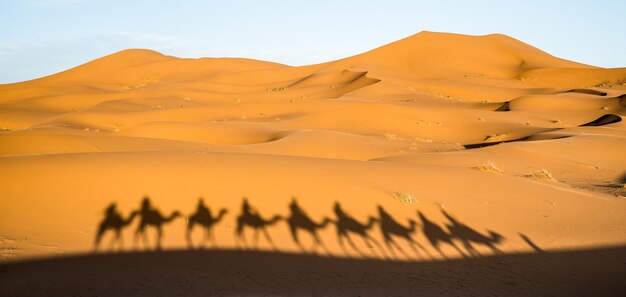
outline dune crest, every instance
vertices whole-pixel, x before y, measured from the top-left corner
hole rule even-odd
[[[212,229],[221,249],[237,247],[233,231],[241,197],[246,196],[257,209],[246,209],[247,228],[266,219],[272,245],[260,246],[290,252],[301,252],[313,242],[292,242],[288,227],[308,230],[313,239],[328,243],[326,253],[343,257],[345,250],[358,257],[386,257],[385,253],[371,254],[375,242],[392,246],[398,258],[415,259],[400,252],[415,250],[434,259],[456,258],[490,252],[503,253],[626,245],[626,203],[624,190],[626,134],[626,68],[605,69],[560,59],[506,35],[469,36],[425,31],[364,53],[325,63],[296,67],[251,59],[229,58],[184,59],[142,49],[124,50],[44,78],[0,86],[0,235],[1,259],[6,260],[91,250],[102,209],[111,204],[122,210],[112,226],[119,227],[141,197],[149,195],[158,206],[190,215],[199,195],[208,207],[230,213]],[[194,238],[185,232],[185,219],[173,220],[162,226],[162,248],[185,248]],[[332,240],[339,229],[344,247]],[[120,238],[129,240],[132,231],[121,231]],[[548,172],[550,178],[526,178]],[[366,238],[349,244],[350,236]],[[299,204],[287,207],[295,195]],[[332,222],[340,229],[322,228]],[[396,197],[411,197],[409,204]]]

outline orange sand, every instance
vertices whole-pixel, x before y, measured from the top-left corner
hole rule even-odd
[[[108,205],[114,201],[123,217],[138,209],[145,194],[165,216],[177,209],[183,215],[164,225],[163,249],[187,248],[186,219],[195,211],[200,195],[215,216],[222,207],[229,211],[214,228],[215,247],[236,248],[235,228],[244,195],[262,218],[289,217],[292,196],[317,224],[326,217],[336,223],[335,202],[361,224],[375,218],[366,234],[379,244],[365,244],[361,234],[350,235],[356,247],[341,246],[332,222],[317,231],[329,250],[317,249],[320,254],[387,259],[427,259],[458,258],[463,254],[472,255],[463,243],[464,229],[453,229],[454,221],[481,234],[472,244],[478,254],[494,254],[491,244],[504,253],[621,246],[626,244],[626,202],[623,185],[626,180],[626,125],[624,121],[597,126],[579,126],[611,113],[614,122],[626,115],[626,68],[605,69],[559,59],[510,37],[501,35],[473,36],[424,32],[362,54],[328,63],[298,67],[245,59],[218,58],[182,59],[140,49],[125,50],[51,76],[0,87],[0,260],[11,261],[40,256],[92,252],[98,226]],[[417,231],[410,236],[423,247],[414,252],[406,239],[395,237],[400,249],[386,246],[380,227],[379,205],[405,228],[413,220]],[[278,251],[300,252],[284,219],[266,228]],[[142,241],[132,244],[137,220],[122,231],[124,250],[143,250]],[[313,239],[304,230],[298,234],[305,251],[312,251]],[[261,232],[257,246],[265,251],[273,248]],[[196,247],[203,238],[199,226],[190,235]],[[103,236],[100,250],[110,250],[111,232]],[[418,211],[444,234],[432,233]],[[252,228],[242,234],[251,246],[255,243]],[[150,247],[154,246],[154,229],[148,228]],[[440,240],[441,254],[431,240]]]

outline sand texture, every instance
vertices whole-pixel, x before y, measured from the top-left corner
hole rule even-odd
[[[279,265],[266,274],[254,269],[247,272],[259,281],[283,280],[291,285],[257,288],[247,279],[233,291],[210,291],[217,295],[257,293],[261,295],[344,295],[331,276],[334,267],[344,274],[355,295],[386,296],[385,292],[367,287],[378,282],[400,295],[411,293],[400,285],[413,282],[427,296],[484,292],[487,285],[495,291],[484,295],[510,295],[521,287],[539,286],[526,293],[538,296],[551,282],[536,283],[534,279],[555,279],[557,295],[567,294],[574,284],[603,296],[625,288],[618,278],[604,278],[609,288],[598,292],[600,279],[582,285],[580,281],[590,279],[582,267],[597,268],[598,276],[625,275],[626,224],[626,68],[605,69],[560,59],[505,35],[470,36],[442,33],[423,32],[362,54],[321,64],[295,67],[270,62],[233,58],[183,59],[141,49],[127,49],[48,77],[0,86],[0,262],[0,295],[20,295],[29,278],[51,288],[55,283],[27,271],[61,271],[60,282],[74,264],[88,271],[109,267],[82,280],[82,290],[104,286],[94,279],[111,279],[109,291],[98,291],[100,295],[132,295],[121,275],[141,272],[120,272],[110,264],[151,266],[151,270],[184,270],[186,263],[201,273],[197,264],[211,257],[236,261],[233,267],[214,268],[208,275],[224,277],[222,290],[235,286],[235,271],[274,262]],[[203,282],[199,275],[171,274],[145,276],[144,282],[171,281],[179,275],[190,288]],[[281,269],[293,270],[320,281],[328,291],[298,283]],[[453,286],[448,279],[464,279],[456,274],[473,273],[479,273]],[[574,264],[576,257],[587,257],[586,264]],[[158,290],[150,296],[169,295],[166,290]],[[488,283],[478,286],[483,271]],[[76,295],[91,295],[78,289]],[[45,260],[51,256],[66,260]]]

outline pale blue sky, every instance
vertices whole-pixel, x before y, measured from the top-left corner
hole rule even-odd
[[[360,53],[424,30],[480,35],[492,33],[503,33],[521,40],[559,57],[604,67],[626,67],[626,42],[623,19],[626,12],[626,1],[546,1],[527,0],[523,1],[364,1],[278,1],[274,0],[254,1],[224,1],[64,0],[0,0],[0,84],[31,79],[55,73],[125,48],[148,48],[170,55],[185,57],[245,57],[296,65],[319,63]]]

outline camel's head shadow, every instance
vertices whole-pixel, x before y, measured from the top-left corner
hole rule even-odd
[[[491,241],[497,244],[498,244],[504,241],[505,239],[505,237],[498,233],[491,230],[487,230],[488,233]]]
[[[377,205],[377,208],[379,215],[383,216],[382,215],[387,213],[384,208],[380,205]]]
[[[421,211],[417,211],[417,214],[419,218],[423,221],[428,221],[428,220],[425,216]]]

